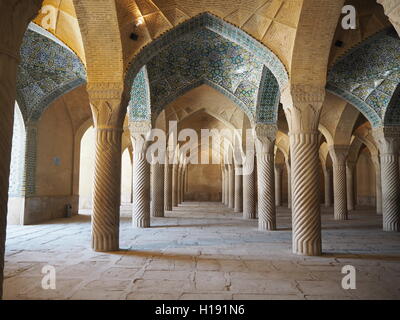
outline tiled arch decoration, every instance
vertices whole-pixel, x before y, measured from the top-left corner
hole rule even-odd
[[[204,78],[192,82],[180,88],[171,95],[170,95],[165,98],[163,106],[165,106],[177,99],[179,97],[183,95],[187,92],[204,84],[209,86],[220,92],[226,96],[239,106],[247,114],[250,119],[254,119],[254,114],[250,112],[245,104],[238,98],[233,94],[227,90],[223,87],[216,83],[211,80]]]
[[[131,90],[131,97],[128,108],[128,115],[129,121],[136,121],[151,120],[150,99],[150,93],[149,82],[148,78],[147,67],[143,66],[138,73],[133,83]]]
[[[31,23],[24,37],[20,52],[21,62],[18,67],[17,80],[17,100],[24,118],[26,122],[31,121],[37,121],[48,106],[55,100],[62,95],[86,82],[86,70],[82,63],[75,53],[48,32]]]
[[[373,127],[389,124],[394,125],[400,125],[400,110],[393,99],[397,87],[400,82],[400,40],[393,29],[388,29],[377,34],[368,39],[353,49],[346,55],[335,63],[328,76],[327,90],[341,97],[355,106],[371,123]]]
[[[239,47],[243,52],[254,57],[253,61],[259,64],[259,70],[260,76],[264,65],[270,70],[280,88],[284,88],[287,84],[288,80],[288,75],[283,64],[275,55],[262,44],[235,26],[209,13],[203,13],[181,24],[164,34],[144,48],[136,57],[131,64],[127,72],[126,81],[128,87],[132,87],[136,76],[144,64],[151,64],[152,59],[173,44],[175,44],[187,35],[196,37],[202,34],[209,38],[214,33],[216,37],[220,37],[222,42],[231,43],[233,47]],[[259,84],[259,82],[256,87],[251,89],[250,95],[246,86],[240,93],[248,97],[254,95],[251,103],[241,103],[240,106],[247,105],[246,114],[252,113],[252,120],[255,120],[256,106]],[[183,88],[188,88],[194,84],[208,82],[212,84],[219,84],[215,87],[218,89],[224,88],[223,92],[227,94],[227,88],[212,79],[206,79],[206,77],[202,77],[181,86]],[[152,113],[154,107],[156,113],[160,111],[160,106],[154,105],[152,100]],[[152,77],[151,66],[148,66],[149,76],[150,83],[152,82]],[[153,95],[153,86],[150,84],[150,89],[152,97],[158,95]],[[239,101],[243,101],[246,97],[241,98],[236,95]],[[187,90],[176,90],[181,92]],[[179,53],[179,50],[174,51]]]
[[[400,83],[399,83],[386,110],[383,121],[383,124],[389,126],[400,125]]]
[[[264,66],[259,88],[257,101],[256,120],[257,123],[272,124],[276,124],[278,119],[278,107],[280,99],[280,94],[279,85],[276,79],[270,70]]]

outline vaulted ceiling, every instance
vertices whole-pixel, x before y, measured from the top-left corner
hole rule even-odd
[[[18,67],[17,82],[17,100],[25,121],[34,120],[38,120],[46,107],[53,101],[67,92],[85,83],[86,79],[86,72],[84,67],[79,58],[67,47],[61,42],[46,31],[35,25],[31,25],[27,31],[24,37],[20,53],[21,57],[21,62]]]
[[[390,28],[364,41],[361,45],[357,46],[335,64],[330,72],[328,76],[328,89],[334,93],[346,99],[360,110],[375,127],[384,124],[385,113],[400,82],[400,40],[394,29]],[[400,109],[396,108],[397,112],[392,112],[390,120],[388,119],[389,124],[400,124]]]

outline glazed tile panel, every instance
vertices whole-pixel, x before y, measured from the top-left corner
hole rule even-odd
[[[158,115],[167,104],[194,87],[206,83],[229,97],[242,108],[252,121],[263,122],[270,122],[276,120],[276,108],[279,97],[279,89],[284,88],[288,81],[288,75],[283,65],[275,55],[264,46],[236,27],[208,13],[203,13],[179,25],[145,47],[134,59],[127,72],[127,85],[133,88],[137,77],[142,67],[147,66],[151,100],[151,117]],[[269,70],[268,77],[271,81],[260,84],[262,79],[264,66]],[[136,101],[143,100],[133,96],[143,94],[132,89],[132,99]],[[143,119],[148,118],[144,110],[137,110],[135,114],[142,115]],[[144,108],[144,104],[131,103],[131,106]],[[134,120],[141,120],[139,116]]]
[[[370,121],[374,127],[382,125],[400,125],[400,115],[399,102],[395,95],[396,89],[400,82],[400,41],[396,33],[391,30],[385,30],[367,40],[352,50],[345,56],[337,62],[329,73],[327,89],[336,94],[343,97],[356,106]]]
[[[60,96],[86,82],[86,72],[84,67],[79,58],[71,51],[45,36],[34,31],[28,29],[25,34],[20,52],[21,58],[21,62],[18,68],[17,81],[17,100],[25,121],[34,120],[38,120],[45,109],[52,102]]]

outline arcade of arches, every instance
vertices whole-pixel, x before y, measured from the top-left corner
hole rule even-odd
[[[227,299],[400,298],[400,177],[399,158],[400,136],[400,2],[396,0],[234,0],[193,1],[189,0],[5,0],[0,2],[0,99],[2,114],[0,121],[0,263],[1,296],[6,299],[196,299],[209,298]],[[53,265],[57,271],[57,290],[41,289],[42,266]],[[341,267],[352,264],[357,270],[357,290],[343,290]],[[356,8],[357,29],[342,29],[342,7],[348,3]],[[166,148],[165,154],[157,150],[149,161],[150,139]],[[199,137],[198,145],[190,149],[184,147],[193,136]],[[165,138],[151,136],[154,132],[166,132]],[[200,141],[205,128],[211,135]]]

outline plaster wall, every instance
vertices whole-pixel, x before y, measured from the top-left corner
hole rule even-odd
[[[38,123],[37,130],[37,156],[35,174],[35,191],[34,195],[27,196],[25,202],[25,211],[24,224],[32,224],[51,219],[62,217],[66,216],[66,205],[71,204],[73,214],[77,214],[77,197],[73,195],[72,189],[73,171],[74,136],[73,125],[67,109],[63,99],[59,99],[48,108],[44,113]]]
[[[188,190],[185,194],[185,201],[221,201],[221,185],[222,181],[221,172],[221,168],[219,164],[198,164],[194,165],[188,165]]]

